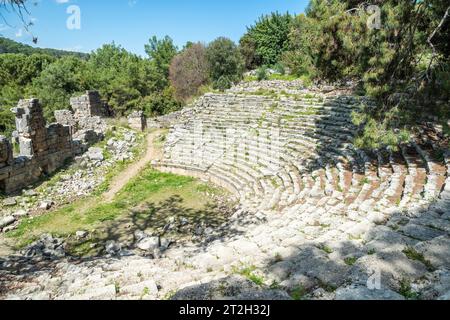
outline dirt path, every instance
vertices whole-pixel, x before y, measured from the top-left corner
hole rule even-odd
[[[114,178],[110,185],[109,191],[104,194],[104,198],[106,202],[111,202],[114,198],[117,193],[134,177],[150,162],[155,159],[155,154],[154,141],[156,137],[160,134],[160,131],[156,131],[151,133],[146,137],[147,149],[145,155],[138,161],[134,163],[129,166],[122,172]]]

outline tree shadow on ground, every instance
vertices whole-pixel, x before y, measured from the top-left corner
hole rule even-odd
[[[223,204],[209,202],[200,209],[191,208],[186,206],[182,197],[175,195],[160,202],[146,202],[136,207],[129,210],[127,215],[113,221],[105,222],[103,227],[96,231],[87,242],[98,244],[98,248],[104,248],[105,243],[112,240],[120,242],[124,248],[134,249],[137,242],[143,232],[150,236],[156,236],[163,237],[175,243],[181,243],[187,241],[199,244],[206,242],[219,237],[235,234],[234,230],[224,230],[224,227],[231,212],[230,208]],[[96,250],[99,255],[103,252]]]
[[[20,289],[21,284],[33,283],[37,277],[43,274],[52,274],[57,272],[59,263],[77,264],[86,263],[110,259],[121,259],[126,256],[135,255],[147,257],[147,253],[136,249],[136,244],[139,240],[139,234],[145,233],[149,236],[157,236],[166,238],[172,243],[171,247],[183,247],[186,242],[199,253],[212,241],[218,240],[226,242],[230,238],[242,234],[242,230],[229,225],[228,217],[233,211],[225,204],[208,203],[201,209],[187,208],[181,196],[172,196],[158,203],[148,202],[130,210],[128,216],[113,221],[105,222],[105,226],[91,234],[87,238],[80,240],[74,235],[65,240],[65,251],[73,253],[65,256],[56,256],[46,252],[34,256],[26,257],[25,250],[15,255],[0,258],[0,297],[5,296],[16,289]],[[120,243],[122,251],[116,255],[106,254],[105,245],[111,240]],[[81,258],[77,253],[85,256]]]

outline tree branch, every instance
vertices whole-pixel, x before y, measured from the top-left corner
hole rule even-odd
[[[433,39],[436,35],[442,28],[450,13],[450,6],[447,8],[445,13],[439,24],[429,37],[428,36],[427,42],[431,47],[433,52],[427,71],[427,78],[428,76],[430,71],[435,58],[436,58],[437,54],[436,49],[432,41]]]

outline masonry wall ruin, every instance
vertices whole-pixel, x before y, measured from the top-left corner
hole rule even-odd
[[[146,117],[142,111],[135,111],[128,116],[128,123],[131,128],[138,131],[144,131],[147,127],[147,121]]]
[[[43,174],[50,174],[63,165],[68,158],[72,157],[73,153],[71,132],[69,127],[57,123],[46,126],[46,122],[43,115],[42,109],[37,99],[20,100],[17,108],[11,109],[16,117],[16,124],[17,130],[16,135],[20,150],[20,155],[16,158],[13,157],[13,148],[9,140],[4,137],[0,137],[0,191],[7,193],[19,190],[30,184],[37,182]]]
[[[53,123],[47,126],[39,100],[35,99],[21,100],[16,108],[11,110],[15,115],[16,126],[17,130],[13,135],[15,141],[19,146],[20,151],[18,157],[13,157],[13,145],[6,137],[0,136],[0,192],[7,193],[18,191],[31,184],[35,183],[45,174],[51,174],[64,165],[66,161],[81,153],[102,136],[102,130],[106,130],[106,122],[102,117],[106,116],[107,112],[99,97],[98,93],[90,91],[85,95],[70,100],[74,111],[64,110],[54,112],[58,123]]]
[[[55,112],[55,117],[57,122],[70,127],[75,140],[79,140],[87,144],[93,144],[103,139],[105,133],[107,129],[107,124],[104,118],[109,116],[110,114],[108,106],[101,100],[98,92],[94,91],[87,91],[86,94],[79,97],[71,98],[70,101],[71,107],[73,111],[67,110],[59,110]]]

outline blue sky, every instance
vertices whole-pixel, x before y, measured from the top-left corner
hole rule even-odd
[[[269,13],[273,11],[297,13],[303,12],[309,1],[305,0],[30,0],[30,2],[37,2],[36,6],[30,4],[29,9],[34,25],[31,29],[32,33],[40,39],[37,46],[86,52],[94,50],[103,44],[114,41],[129,50],[138,54],[144,55],[144,45],[152,35],[161,37],[167,34],[174,39],[175,43],[180,47],[188,41],[195,41],[208,42],[219,36],[225,36],[237,41],[245,31],[247,26],[252,24],[260,15]],[[2,12],[8,19],[10,26],[0,23],[0,34],[17,41],[32,45],[32,37],[20,28],[20,23],[12,18],[8,13]],[[70,14],[66,11],[72,4],[79,7],[81,14],[81,29],[70,30],[65,26]]]

